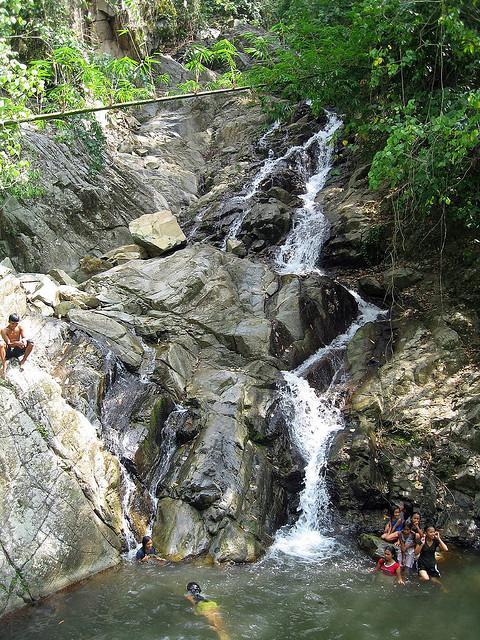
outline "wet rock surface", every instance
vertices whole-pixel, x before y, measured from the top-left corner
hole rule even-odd
[[[64,398],[61,387],[51,374],[36,364],[47,358],[54,358],[61,348],[64,326],[57,322],[39,320],[29,327],[37,342],[37,355],[24,372],[10,362],[7,381],[0,381],[0,430],[2,442],[0,457],[0,481],[2,488],[0,499],[0,582],[2,586],[0,598],[0,612],[4,613],[53,592],[118,562],[120,558],[122,518],[119,490],[120,475],[118,460],[106,450],[94,427],[83,413],[73,408]]]
[[[79,288],[64,272],[17,274],[5,266],[0,284],[7,292],[5,314],[16,304],[21,313],[27,312],[26,333],[36,344],[33,358],[23,373],[14,362],[9,364],[6,382],[0,382],[4,437],[3,480],[18,497],[5,493],[1,528],[3,532],[2,583],[7,587],[1,604],[5,612],[116,563],[126,538],[133,533],[138,540],[154,517],[154,532],[162,554],[173,560],[202,555],[214,561],[251,562],[266,550],[276,530],[289,519],[302,478],[298,460],[290,452],[287,424],[278,418],[276,383],[282,369],[290,367],[344,330],[358,311],[354,299],[327,277],[278,277],[268,267],[198,244],[163,258],[130,260],[93,277]],[[42,468],[42,480],[34,490],[39,497],[31,502],[32,471]],[[64,311],[69,324],[50,318],[63,305],[73,305]],[[129,524],[123,518],[120,500],[128,510]],[[71,527],[77,527],[79,537],[67,538]],[[52,555],[54,531],[59,537]],[[25,507],[12,508],[20,500]]]
[[[392,342],[383,365],[377,361],[372,367],[367,349],[361,363],[356,354],[356,342],[363,339],[358,333],[349,348],[352,376],[363,381],[352,392],[348,414],[356,430],[337,442],[338,449],[334,449],[331,472],[334,493],[343,517],[358,526],[362,523],[370,530],[381,527],[381,510],[403,499],[420,507],[425,521],[432,521],[442,528],[445,536],[464,544],[479,545],[477,499],[478,452],[477,439],[479,424],[475,411],[480,395],[480,375],[470,364],[460,337],[442,318],[428,325],[418,322],[399,322],[393,324]]]
[[[332,224],[332,236],[325,249],[324,263],[337,266],[339,272],[353,284],[357,282],[362,295],[390,306],[391,320],[363,326],[350,343],[347,352],[349,399],[346,409],[348,429],[336,437],[331,450],[329,474],[332,497],[342,524],[352,530],[379,533],[383,527],[383,513],[402,499],[422,511],[424,525],[428,520],[440,527],[445,537],[464,545],[478,547],[480,543],[477,476],[478,448],[476,444],[480,425],[474,408],[480,400],[478,377],[478,320],[468,270],[446,269],[443,278],[439,277],[434,248],[415,257],[412,252],[391,264],[379,248],[390,225],[381,216],[382,202],[372,202],[367,186],[366,167],[349,173],[345,159],[340,155],[337,173],[322,194],[323,204]],[[442,248],[448,256],[455,253],[455,239]]]
[[[1,428],[6,444],[0,456],[0,480],[8,489],[1,507],[0,582],[5,585],[4,612],[116,563],[127,539],[133,546],[152,524],[157,549],[171,561],[200,556],[210,562],[252,562],[266,550],[279,526],[294,521],[304,474],[299,454],[292,450],[287,421],[279,403],[278,384],[282,370],[291,369],[346,330],[359,311],[354,296],[328,276],[277,275],[267,264],[291,229],[302,189],[314,166],[316,146],[289,154],[290,148],[304,146],[324,123],[303,105],[285,127],[268,130],[259,106],[240,98],[198,101],[167,109],[147,108],[108,135],[105,166],[92,174],[84,148],[75,144],[68,146],[46,134],[26,133],[43,169],[41,180],[46,195],[26,204],[9,199],[1,209],[2,251],[14,261],[0,265],[0,298],[2,322],[11,311],[34,316],[36,346],[31,375],[10,364],[7,381],[0,381]],[[347,349],[347,429],[334,439],[327,478],[340,523],[353,531],[379,532],[384,509],[402,498],[412,502],[444,529],[444,536],[464,544],[478,544],[480,473],[478,407],[480,380],[468,351],[478,332],[476,273],[473,265],[464,276],[469,287],[456,283],[463,306],[440,313],[410,313],[434,278],[418,261],[390,264],[384,260],[387,226],[381,216],[381,205],[368,190],[367,167],[356,168],[343,150],[319,200],[332,226],[322,260],[370,299],[393,306],[391,319],[362,326]],[[132,230],[132,220],[166,209],[179,221],[175,242],[160,248],[164,255]],[[317,391],[327,388],[334,372],[333,358],[326,358],[305,374]],[[275,170],[261,173],[271,160]],[[184,76],[173,60],[172,71]]]
[[[184,421],[172,453],[154,490],[159,500],[154,530],[164,555],[175,560],[207,553],[215,560],[252,561],[267,547],[275,530],[287,520],[289,494],[293,491],[287,480],[296,464],[284,449],[288,434],[283,430],[260,443],[263,433],[267,432],[270,412],[276,398],[275,385],[280,370],[309,354],[346,328],[358,310],[350,295],[326,278],[312,278],[303,283],[295,276],[284,282],[264,265],[243,260],[210,247],[199,245],[176,252],[170,257],[128,263],[94,277],[87,283],[86,290],[101,299],[111,301],[112,315],[130,317],[136,331],[156,350],[156,363],[152,379],[188,411],[191,426],[186,429]],[[154,450],[160,451],[164,434],[150,442]],[[143,452],[143,460],[155,460],[155,454]],[[284,340],[281,347],[276,339],[280,326]],[[309,305],[313,308],[310,316],[303,311]],[[142,474],[149,476],[148,464]],[[110,313],[107,305],[102,313]]]

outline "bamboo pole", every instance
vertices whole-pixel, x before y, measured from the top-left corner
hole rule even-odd
[[[178,100],[182,100],[215,95],[248,91],[258,88],[264,87],[266,85],[258,85],[258,87],[243,86],[224,89],[210,90],[193,93],[165,96],[126,102],[70,110],[39,114],[17,119],[0,120],[0,126],[8,126],[37,121],[45,121],[55,119],[60,119],[79,114],[91,113],[115,109],[119,109],[131,107]]]

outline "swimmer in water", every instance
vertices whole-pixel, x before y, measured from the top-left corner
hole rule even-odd
[[[186,599],[194,605],[195,614],[204,616],[207,620],[210,626],[217,633],[219,640],[230,640],[230,637],[227,632],[217,603],[201,595],[201,589],[199,585],[193,581],[187,584],[186,591],[187,589]]]
[[[142,539],[142,546],[137,550],[136,555],[136,559],[141,562],[145,562],[151,559],[164,563],[166,561],[158,555],[153,543],[151,536],[144,536]]]

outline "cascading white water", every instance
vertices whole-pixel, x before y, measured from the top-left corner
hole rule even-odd
[[[280,128],[281,124],[280,120],[276,120],[263,135],[262,135],[257,144],[258,147],[262,149],[266,149],[268,145],[268,140],[273,133]]]
[[[356,292],[350,291],[357,301],[359,312],[357,318],[344,333],[338,336],[328,345],[320,349],[293,371],[283,373],[285,384],[280,391],[282,406],[289,421],[290,435],[292,442],[306,463],[305,468],[304,487],[300,495],[299,504],[300,516],[293,527],[285,528],[279,532],[270,553],[280,552],[309,560],[314,559],[318,560],[328,558],[335,546],[335,539],[329,535],[329,498],[326,481],[327,458],[332,435],[336,432],[344,428],[342,409],[343,399],[341,383],[344,377],[343,366],[343,354],[346,347],[359,328],[368,322],[372,322],[385,313],[377,307],[362,300]],[[304,377],[313,366],[328,357],[334,364],[335,372],[328,389],[321,393],[312,388]]]
[[[222,248],[226,251],[228,240],[236,238],[238,233],[241,228],[244,221],[248,214],[249,210],[245,203],[251,200],[258,190],[259,186],[272,171],[281,159],[275,159],[273,151],[270,150],[267,158],[244,195],[234,197],[230,201],[231,204],[236,204],[244,209],[240,215],[235,219],[224,239]]]
[[[294,371],[283,373],[284,383],[280,391],[282,405],[289,422],[291,440],[305,462],[304,487],[299,498],[299,517],[295,524],[279,531],[270,552],[271,556],[280,553],[303,559],[320,561],[329,558],[336,546],[336,539],[330,535],[329,496],[326,481],[327,458],[332,435],[344,427],[342,410],[343,402],[342,389],[339,383],[344,379],[343,360],[344,350],[359,328],[364,324],[375,320],[383,313],[380,309],[363,301],[357,293],[350,291],[358,303],[358,317],[343,334],[339,335],[328,345],[318,350]],[[306,149],[316,142],[318,155],[314,174],[306,181],[305,191],[301,198],[304,204],[296,211],[293,229],[277,253],[275,266],[278,273],[303,275],[314,272],[320,273],[317,265],[324,242],[328,239],[329,224],[315,200],[324,186],[332,165],[333,147],[331,140],[334,133],[341,125],[340,119],[333,114],[328,114],[328,120],[325,128],[313,136],[305,145]],[[325,358],[331,359],[335,371],[328,389],[320,393],[310,386],[305,377],[311,367]]]
[[[303,145],[296,145],[291,147],[282,155],[276,158],[272,149],[270,149],[267,158],[252,181],[245,194],[231,199],[229,203],[235,203],[243,207],[243,211],[234,221],[224,239],[223,248],[225,250],[227,246],[228,240],[236,238],[249,212],[249,207],[245,205],[257,194],[262,183],[270,176],[274,174],[276,168],[283,163],[295,158],[300,160],[298,169],[302,172],[301,160],[305,158],[311,147],[324,138],[325,132],[326,131],[322,130],[312,135]],[[267,133],[262,138],[265,145],[268,137],[279,126],[275,123]],[[333,117],[339,123],[336,128],[342,123],[334,116],[329,116],[329,122]],[[328,136],[330,138],[334,131]]]
[[[325,533],[329,524],[329,498],[325,481],[326,461],[331,435],[343,427],[340,395],[333,382],[327,391],[319,395],[306,381],[295,372],[284,372],[285,387],[282,391],[282,405],[285,413],[290,419],[290,433],[292,441],[305,461],[304,487],[300,495],[299,506],[300,516],[293,527],[279,531],[271,550],[272,555],[278,552],[308,560],[318,560],[329,555],[336,541]]]
[[[244,204],[250,200],[256,193],[260,184],[270,173],[275,162],[273,150],[269,150],[268,155],[261,168],[255,177],[251,185],[247,189],[246,193],[242,195],[232,197],[229,201],[230,206],[237,205],[242,208]],[[232,224],[226,236],[223,241],[222,249],[226,251],[228,240],[236,237],[248,213],[247,206],[245,209]],[[194,224],[188,235],[189,240],[193,239],[203,221],[205,214],[210,210],[208,205],[199,211],[194,220]],[[275,121],[261,137],[256,145],[261,149],[266,149],[269,137],[282,125],[279,121]]]
[[[326,218],[319,209],[315,199],[324,186],[332,165],[333,148],[332,137],[342,124],[340,119],[334,114],[329,113],[326,127],[310,139],[308,146],[316,144],[318,152],[314,174],[307,180],[305,192],[300,197],[304,204],[294,212],[293,228],[286,241],[280,248],[277,254],[275,267],[278,272],[302,275],[314,271],[324,243],[328,239],[329,225]]]

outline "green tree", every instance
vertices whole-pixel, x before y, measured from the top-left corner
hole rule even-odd
[[[282,21],[272,28],[282,45],[270,59],[257,66],[251,74],[252,82],[265,83],[285,100],[276,107],[289,109],[299,99],[310,99],[316,112],[329,105],[344,115],[346,139],[354,143],[359,151],[373,161],[370,175],[372,187],[387,186],[392,192],[392,202],[396,200],[409,210],[412,216],[436,216],[438,212],[461,219],[468,225],[480,226],[478,192],[479,133],[480,39],[479,33],[480,15],[478,0],[315,0],[285,0],[281,5]]]

